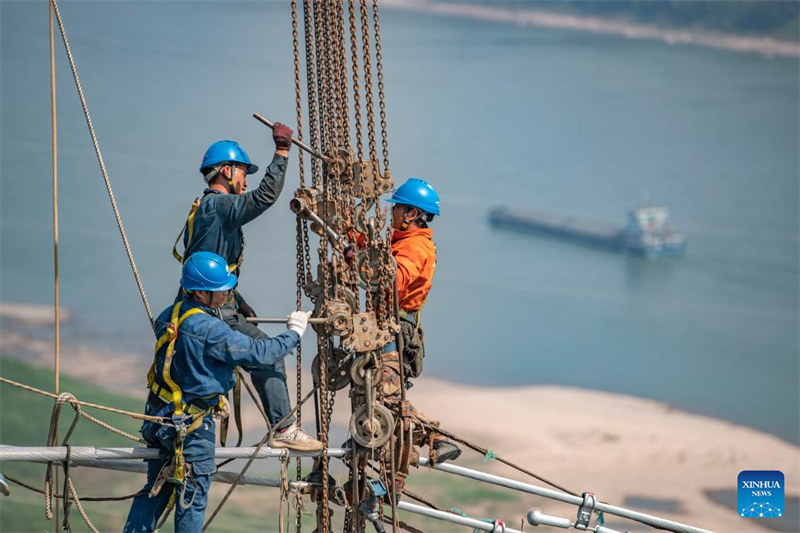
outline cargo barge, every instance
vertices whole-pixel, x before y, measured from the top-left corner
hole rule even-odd
[[[570,217],[505,207],[497,207],[490,210],[489,219],[492,225],[521,231],[541,233],[594,246],[651,257],[662,255],[675,255],[683,253],[686,248],[686,241],[683,235],[672,230],[669,225],[669,212],[666,207],[652,206],[632,209],[628,214],[627,226],[620,228],[613,227],[600,223],[595,223]]]

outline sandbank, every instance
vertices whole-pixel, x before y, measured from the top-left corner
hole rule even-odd
[[[631,499],[669,503],[668,510],[638,507],[639,511],[715,531],[767,531],[763,520],[740,518],[733,509],[712,501],[706,491],[735,491],[738,473],[743,470],[781,470],[785,476],[787,501],[800,495],[800,448],[774,436],[746,427],[674,409],[661,402],[609,393],[561,386],[533,386],[502,388],[463,385],[423,376],[407,394],[418,410],[441,422],[444,428],[577,493],[592,491],[603,502],[630,507]],[[61,366],[62,373],[144,401],[144,380],[150,354],[123,354],[85,346],[62,345]],[[52,368],[53,341],[34,340],[8,326],[0,327],[0,342],[5,356],[18,356],[37,366]],[[546,513],[572,517],[575,509],[526,495],[512,509],[501,508],[502,518],[517,527],[528,508],[538,506]],[[467,450],[456,464],[488,471],[540,486],[546,485],[494,461],[482,465],[480,454]],[[349,422],[349,401],[346,389],[338,392],[333,421],[340,434]],[[253,434],[263,433],[264,423],[248,398],[244,412],[245,426]],[[608,517],[607,524],[636,531],[646,527]],[[313,429],[313,401],[303,408],[304,426]],[[800,531],[800,524],[788,524],[797,517],[791,513],[783,518],[782,531]],[[295,397],[293,356],[287,360],[291,398]],[[304,392],[311,384],[310,376],[304,371]]]

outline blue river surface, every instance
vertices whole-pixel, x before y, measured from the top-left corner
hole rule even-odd
[[[395,182],[415,175],[432,181],[442,196],[442,216],[433,222],[439,261],[430,301],[423,313],[427,349],[425,374],[464,383],[497,386],[556,384],[611,391],[663,401],[672,406],[754,427],[798,443],[798,280],[799,84],[798,60],[574,32],[384,9],[381,18],[389,158]],[[203,183],[197,170],[204,148],[217,139],[239,139],[258,165],[266,165],[273,151],[269,130],[250,117],[254,112],[295,125],[291,17],[287,2],[95,2],[63,0],[61,11],[102,153],[145,288],[156,314],[174,298],[179,271],[169,249]],[[0,1],[1,82],[0,299],[6,302],[51,303],[53,291],[49,38],[46,3]],[[120,239],[61,41],[56,37],[61,305],[74,310],[74,320],[64,328],[65,340],[142,353],[143,371],[153,340]],[[622,226],[628,209],[644,202],[669,206],[674,228],[688,236],[685,256],[650,260],[490,227],[486,212],[496,204],[532,208]],[[283,198],[263,216],[246,227],[247,245],[242,291],[262,316],[284,315],[294,306],[295,223],[287,202],[300,180],[293,154]]]

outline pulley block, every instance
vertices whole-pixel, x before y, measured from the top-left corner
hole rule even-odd
[[[388,442],[392,435],[394,428],[394,418],[390,410],[381,404],[375,404],[371,410],[372,412],[371,417],[367,405],[360,406],[353,414],[350,420],[350,432],[354,440],[360,445],[367,448],[372,449],[378,448]]]
[[[345,337],[351,333],[353,329],[351,313],[351,307],[345,302],[337,300],[329,300],[321,304],[318,315],[326,318],[325,331],[332,335]],[[316,327],[314,331],[321,332]]]
[[[349,354],[343,350],[335,348],[331,356],[327,359],[326,372],[328,389],[337,391],[342,389],[350,383],[350,373],[348,364],[349,360]],[[311,370],[314,386],[320,383],[320,356],[318,353],[312,363]]]
[[[356,386],[367,387],[366,380],[366,369],[368,365],[374,361],[374,359],[365,355],[360,355],[355,358],[351,364],[349,370],[349,376],[350,378]],[[378,376],[382,375],[382,367],[379,363],[378,366],[373,368],[372,376]],[[369,388],[373,387],[375,383],[370,383]]]

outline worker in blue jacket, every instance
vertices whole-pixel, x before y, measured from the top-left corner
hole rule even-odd
[[[292,129],[280,123],[275,123],[273,133],[276,152],[259,185],[251,191],[247,191],[247,176],[258,170],[242,147],[234,141],[226,140],[215,142],[206,150],[199,170],[208,185],[202,197],[196,200],[182,232],[185,258],[201,250],[217,253],[225,259],[232,273],[240,277],[244,246],[243,226],[263,213],[275,203],[283,187],[292,135]],[[274,364],[256,369],[247,368],[271,424],[275,425],[291,411],[291,403],[287,387],[285,365],[281,359]],[[266,334],[253,324],[247,322],[246,318],[257,315],[235,287],[229,297],[218,310],[219,316],[233,329],[257,339],[267,338]],[[267,444],[274,448],[289,448],[302,451],[320,450],[324,445],[294,424],[294,419],[290,417],[276,428],[275,437]],[[183,259],[177,251],[177,240],[173,255],[179,260]]]
[[[290,314],[287,323],[288,331],[272,338],[256,339],[233,330],[214,314],[226,301],[237,280],[221,256],[208,252],[197,252],[184,262],[180,284],[184,291],[178,301],[163,311],[156,320],[157,341],[153,364],[148,375],[149,392],[145,415],[167,418],[173,422],[169,426],[146,420],[140,429],[147,444],[160,450],[160,458],[148,461],[147,481],[143,490],[149,493],[134,498],[124,530],[125,533],[154,531],[174,492],[175,496],[175,531],[181,533],[202,531],[211,475],[215,472],[215,418],[227,415],[225,396],[235,383],[234,367],[243,366],[258,369],[272,366],[281,361],[297,346],[306,329],[311,312],[295,311]]]

